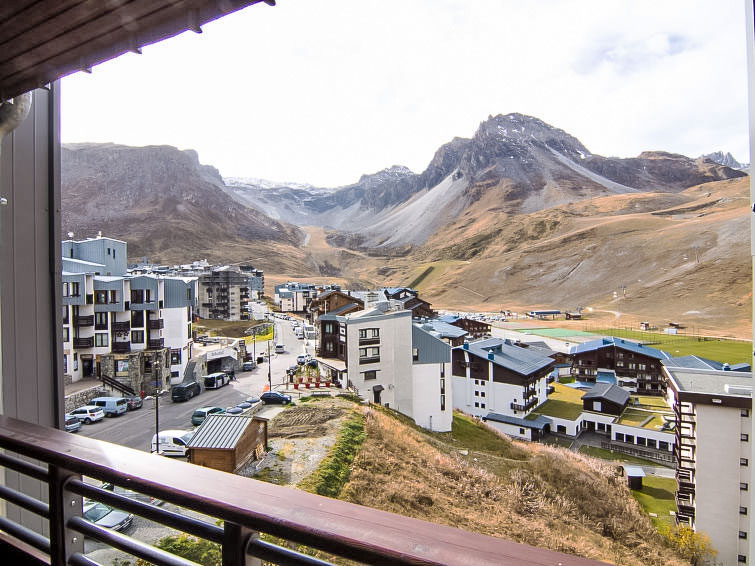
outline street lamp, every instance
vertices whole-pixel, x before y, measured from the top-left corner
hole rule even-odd
[[[159,455],[160,440],[159,435],[159,396],[168,391],[164,389],[156,391],[153,397],[154,398],[155,416],[155,445],[156,449],[155,452]]]

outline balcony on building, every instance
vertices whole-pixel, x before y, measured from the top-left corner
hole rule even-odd
[[[73,347],[77,349],[92,348],[94,347],[94,337],[89,337],[85,338],[73,338]]]
[[[370,337],[366,338],[359,338],[359,345],[361,346],[378,345],[380,344],[380,338],[378,337]]]
[[[538,405],[538,398],[534,397],[524,404],[520,404],[512,402],[510,408],[515,411],[528,411]]]
[[[131,350],[131,343],[127,341],[113,341],[111,347],[113,353],[129,353]]]
[[[164,346],[164,341],[163,337],[158,339],[149,339],[148,342],[148,349],[162,349]]]
[[[150,319],[148,322],[148,329],[151,330],[156,330],[163,329],[164,327],[164,319]]]
[[[118,322],[113,322],[111,326],[112,332],[116,333],[129,332],[131,328],[131,324],[130,321],[120,321]]]
[[[89,327],[94,326],[94,315],[89,315],[87,316],[74,316],[74,325],[80,327]]]

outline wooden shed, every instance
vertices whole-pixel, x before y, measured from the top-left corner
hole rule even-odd
[[[259,417],[252,417],[218,414],[220,415],[209,415],[197,430],[188,445],[188,458],[191,463],[232,473],[236,472],[256,456],[255,454],[261,455],[267,444],[267,420]]]

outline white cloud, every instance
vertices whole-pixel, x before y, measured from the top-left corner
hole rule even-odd
[[[197,149],[203,162],[215,165],[227,176],[249,176],[335,185],[353,182],[359,175],[399,163],[421,172],[439,146],[455,136],[470,136],[487,115],[517,111],[534,115],[577,136],[592,152],[629,157],[649,148],[695,155],[717,149],[728,150],[744,161],[748,153],[744,21],[741,1],[704,2],[537,2],[397,0],[342,2],[280,0],[275,8],[257,5],[206,26],[203,35],[189,33],[97,67],[92,75],[77,74],[63,81],[63,137],[65,141],[112,141],[136,145],[165,144]]]

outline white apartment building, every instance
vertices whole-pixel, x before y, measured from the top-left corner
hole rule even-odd
[[[677,440],[675,451],[677,466],[677,522],[687,524],[709,536],[713,547],[717,550],[716,563],[726,565],[745,564],[749,562],[750,515],[755,511],[752,507],[750,490],[755,488],[751,483],[752,372],[708,370],[665,366],[664,370],[668,382],[667,399],[675,411]]]
[[[63,268],[62,279],[64,372],[72,382],[87,377],[99,377],[103,374],[101,364],[103,356],[110,355],[127,359],[130,352],[168,349],[171,382],[180,382],[191,353],[192,344],[191,321],[196,298],[196,279],[164,277],[152,275],[131,276],[126,274],[126,243],[109,238],[98,237],[81,241],[63,241]]]
[[[442,340],[423,330],[419,324],[413,324],[411,311],[392,308],[388,302],[382,302],[374,308],[341,316],[330,314],[319,317],[321,327],[329,326],[330,335],[337,336],[338,347],[331,350],[331,358],[321,357],[321,367],[333,369],[343,376],[347,385],[365,400],[384,405],[410,417],[420,426],[435,431],[450,432],[453,418],[453,397],[450,379],[450,347]]]
[[[483,419],[491,426],[510,436],[536,441],[550,424],[542,417],[532,420],[524,419],[531,411],[548,399],[548,377],[554,366],[554,360],[527,349],[515,345],[508,340],[492,338],[470,343],[454,348],[452,352],[452,361],[454,408]]]

